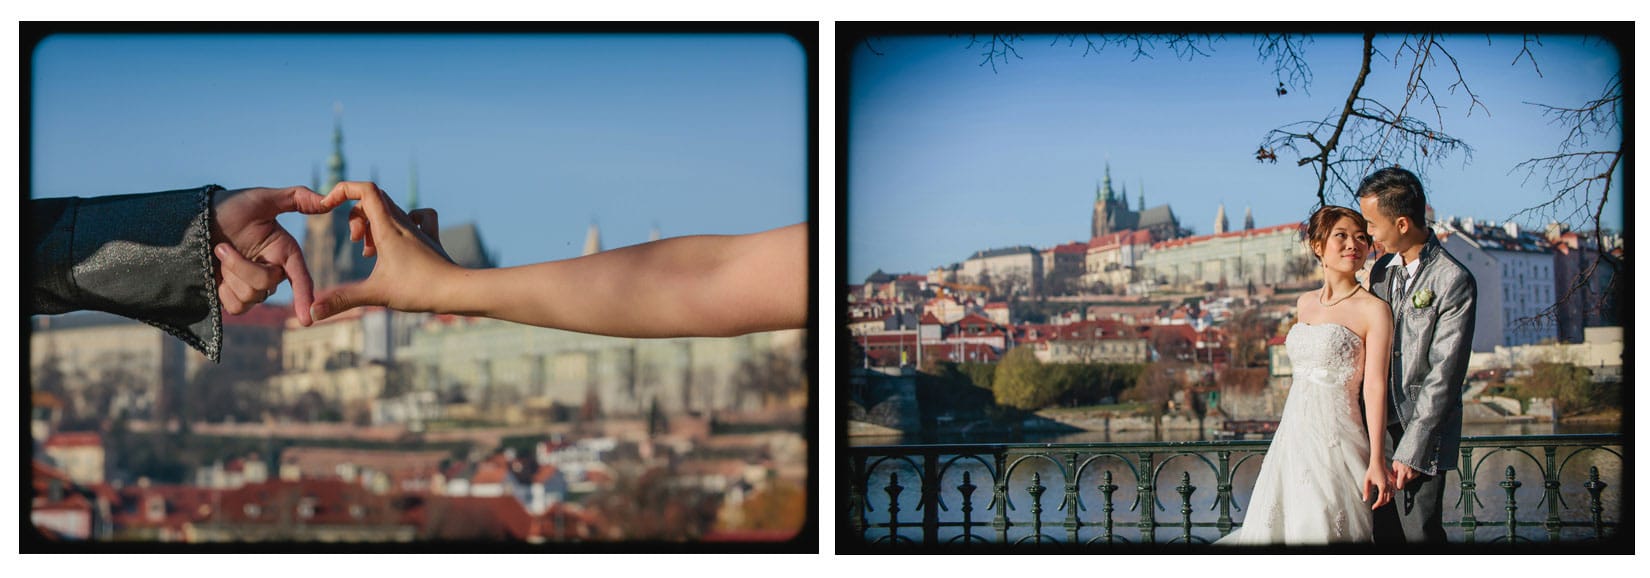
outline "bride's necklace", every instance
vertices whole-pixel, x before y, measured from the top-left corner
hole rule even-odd
[[[1324,303],[1323,298],[1325,293],[1329,293],[1329,287],[1326,283],[1324,290],[1319,294],[1318,301],[1320,305],[1326,308],[1332,307],[1349,298],[1357,294],[1363,287],[1360,285],[1354,285],[1354,289],[1341,297],[1329,303]]]

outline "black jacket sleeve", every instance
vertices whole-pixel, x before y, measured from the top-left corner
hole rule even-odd
[[[30,200],[25,249],[30,251],[30,296],[25,300],[30,314],[57,314],[80,310],[104,311],[142,321],[161,329],[194,347],[215,362],[219,359],[222,329],[210,237],[212,195],[223,188],[212,185],[198,188],[154,193],[85,198],[54,198]]]

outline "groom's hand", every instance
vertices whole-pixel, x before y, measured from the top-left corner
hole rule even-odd
[[[1418,477],[1413,469],[1408,465],[1396,460],[1392,462],[1393,475],[1395,480],[1396,488],[1402,489],[1408,485],[1408,483]]]
[[[278,215],[289,212],[316,214],[327,212],[322,197],[307,187],[295,186],[283,188],[251,188],[219,192],[213,195],[211,238],[219,263],[215,273],[220,301],[224,310],[231,314],[240,314],[268,298],[283,280],[291,279],[294,295],[294,307],[300,323],[308,327],[312,322],[310,311],[313,287],[299,242],[276,221]]]

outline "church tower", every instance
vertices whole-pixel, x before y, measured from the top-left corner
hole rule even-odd
[[[1229,231],[1229,224],[1224,207],[1223,202],[1218,207],[1214,225],[1214,234],[1223,234]]]
[[[1252,230],[1255,228],[1253,215],[1252,214],[1252,207],[1246,206],[1244,221],[1244,230]]]
[[[340,284],[343,280],[335,259],[340,249],[339,237],[343,237],[345,246],[348,241],[348,206],[323,214],[306,216],[306,236],[304,242],[304,254],[316,292]],[[326,161],[328,177],[315,189],[318,194],[325,195],[346,178],[346,164],[342,149],[341,103],[334,103],[334,129],[332,137],[333,151]]]
[[[1091,226],[1091,238],[1099,237],[1113,233],[1112,223],[1114,219],[1112,203],[1114,202],[1109,164],[1107,161],[1103,182],[1097,186]]]

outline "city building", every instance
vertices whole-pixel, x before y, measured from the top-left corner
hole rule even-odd
[[[29,348],[31,385],[34,389],[64,396],[63,403],[84,413],[91,409],[106,417],[123,415],[133,419],[156,419],[165,406],[169,386],[180,385],[186,380],[186,344],[154,327],[131,319],[101,312],[84,311],[64,315],[32,317]],[[111,389],[105,409],[90,391],[94,385]]]
[[[1062,325],[1043,325],[1029,331],[1025,340],[1015,345],[1019,347],[1033,347],[1037,358],[1044,363],[1145,363],[1150,357],[1149,343],[1133,328],[1121,321],[1108,319],[1100,319],[1075,322]]]
[[[1085,260],[1088,247],[1086,243],[1070,242],[1040,251],[1043,261],[1042,268],[1045,275],[1044,286],[1049,294],[1067,294],[1079,292],[1082,288],[1081,278],[1085,271]]]
[[[1023,246],[978,251],[964,261],[958,278],[970,283],[987,286],[997,295],[1003,297],[1018,294],[1040,295],[1043,278],[1043,261],[1038,251],[1030,246]]]
[[[44,451],[47,457],[76,484],[83,485],[98,484],[104,482],[107,470],[105,453],[102,437],[99,433],[90,431],[81,432],[60,432],[49,437],[44,444]]]
[[[1154,243],[1141,259],[1140,264],[1145,279],[1161,286],[1200,289],[1202,284],[1233,286],[1253,285],[1262,286],[1303,279],[1316,274],[1316,261],[1301,239],[1301,224],[1285,224],[1264,228],[1182,238]]]
[[[1596,234],[1585,235],[1571,231],[1555,223],[1548,226],[1547,237],[1554,249],[1554,293],[1559,299],[1557,314],[1558,340],[1576,344],[1583,341],[1586,328],[1605,326],[1617,326],[1621,325],[1620,306],[1612,287],[1623,265],[1618,249],[1610,248],[1619,245],[1606,237],[1604,254],[1599,252]],[[1580,280],[1590,269],[1591,273],[1584,283]]]
[[[445,399],[462,398],[473,404],[525,411],[533,408],[550,412],[555,406],[579,408],[591,401],[603,416],[642,416],[656,402],[664,413],[755,408],[759,401],[738,390],[736,375],[771,352],[800,361],[802,330],[791,330],[756,333],[730,338],[636,339],[605,337],[494,320],[437,315],[410,333],[407,344],[395,350],[394,364],[412,391],[434,391]]]
[[[1499,346],[1528,345],[1558,338],[1558,326],[1553,308],[1558,296],[1555,254],[1551,245],[1543,235],[1523,230],[1514,222],[1499,224],[1454,218],[1435,223],[1435,229],[1444,249],[1471,272],[1476,281],[1477,295],[1473,352],[1488,352]]]
[[[1145,254],[1152,246],[1152,234],[1147,230],[1134,230],[1114,233],[1091,239],[1085,253],[1085,271],[1081,280],[1084,287],[1099,292],[1117,292],[1127,289],[1140,280],[1139,267]]]

